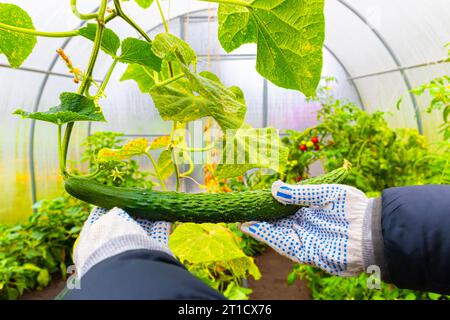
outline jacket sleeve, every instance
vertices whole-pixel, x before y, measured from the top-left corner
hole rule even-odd
[[[435,292],[445,294],[450,294],[450,185],[429,185],[425,186],[402,187],[383,190],[382,201],[381,228],[384,260],[382,264],[386,269],[383,278],[401,288]]]
[[[78,289],[69,290],[64,296],[63,300],[146,300],[199,299],[205,300],[214,299],[225,299],[222,295],[205,284],[188,272],[183,265],[169,255],[163,252],[144,249],[138,249],[121,253],[102,261],[94,266],[81,278]]]

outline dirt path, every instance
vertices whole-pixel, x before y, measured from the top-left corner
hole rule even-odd
[[[260,280],[256,281],[251,278],[248,280],[249,287],[253,289],[253,293],[250,300],[310,300],[311,298],[309,289],[307,286],[305,281],[298,280],[292,285],[288,287],[287,280],[287,276],[292,270],[293,263],[285,257],[283,257],[271,249],[267,249],[265,253],[255,259],[258,266],[259,266],[262,276]]]
[[[35,290],[30,292],[26,292],[24,295],[19,298],[19,300],[52,300],[62,291],[66,284],[66,281],[60,278],[55,277],[50,285],[42,290]]]

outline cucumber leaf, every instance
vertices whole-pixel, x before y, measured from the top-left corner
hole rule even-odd
[[[220,4],[218,14],[219,24],[218,36],[222,46],[228,53],[246,43],[257,43],[257,56],[256,69],[264,77],[278,86],[285,88],[298,90],[309,96],[314,95],[321,76],[322,62],[322,50],[325,37],[324,0],[241,0],[242,5],[236,4]]]
[[[197,60],[197,56],[194,50],[190,47],[188,43],[177,37],[169,33],[159,33],[154,39],[152,43],[152,49],[155,54],[162,59],[166,61],[176,61],[180,60],[180,63],[187,66],[193,63],[195,64]]]
[[[149,8],[152,5],[153,1],[154,0],[135,0],[137,4],[141,7],[145,9]]]
[[[124,73],[120,79],[120,81],[133,80],[137,83],[139,88],[142,93],[150,93],[150,89],[155,85],[155,82],[152,75],[154,71],[149,68],[141,65],[135,64],[129,64],[127,68]]]
[[[158,158],[157,165],[160,175],[163,180],[169,178],[174,172],[174,165],[172,157],[172,152],[169,150],[163,150]]]
[[[98,152],[97,159],[100,162],[121,161],[137,156],[141,155],[147,152],[148,148],[148,140],[144,138],[140,138],[127,142],[122,148],[118,149],[103,148]]]
[[[101,45],[101,49],[108,54],[115,57],[117,53],[117,51],[120,47],[120,39],[110,28],[105,28],[102,39]],[[79,30],[80,35],[94,42],[97,29],[97,24],[90,23],[84,27]]]
[[[153,140],[150,146],[149,150],[154,150],[168,147],[170,142],[170,136],[162,136]]]
[[[191,263],[201,263],[219,261],[229,261],[234,259],[246,257],[239,245],[239,239],[231,230],[220,224],[205,223],[201,224],[185,223],[176,228],[169,239],[169,245],[176,256],[183,262],[187,261]]]
[[[16,68],[21,66],[31,53],[37,41],[37,37],[33,35],[29,35],[20,33],[3,30],[0,30],[0,53],[5,55],[11,67]],[[30,29],[35,29],[32,20],[26,11],[13,4],[0,3],[0,22],[8,25]]]
[[[141,8],[145,9],[149,8],[152,4],[154,0],[135,0],[135,1]],[[128,0],[121,0],[124,1],[130,1]]]
[[[152,44],[146,41],[141,40],[134,38],[127,38],[122,41],[121,51],[121,55],[119,57],[119,61],[123,63],[133,64],[137,64],[148,67],[151,69],[159,72],[161,69],[161,59],[154,54],[152,50]]]
[[[230,178],[243,175],[247,171],[254,168],[268,168],[278,172],[283,171],[288,159],[288,148],[284,146],[278,134],[278,130],[273,128],[252,128],[248,126],[244,126],[233,133],[229,131],[225,136],[220,163],[217,168],[216,173],[217,177],[222,178]]]
[[[60,95],[60,105],[51,108],[47,111],[43,112],[27,112],[23,110],[17,110],[12,114],[20,115],[24,118],[26,118],[49,122],[60,125],[65,123],[79,121],[106,121],[99,106],[91,99],[77,93],[65,92]]]
[[[236,87],[226,88],[218,79],[215,75],[210,72],[194,73],[190,72],[189,68],[184,66],[182,69],[188,79],[183,78],[164,86],[157,86],[150,92],[156,107],[164,120],[174,120],[182,122],[186,122],[195,120],[209,116],[213,117],[223,130],[239,128],[243,123],[247,109],[243,97],[242,91]]]
[[[247,277],[248,273],[256,279],[260,279],[261,275],[258,268],[254,262],[253,258],[246,256],[242,250],[240,243],[242,240],[223,224],[202,223],[204,224],[185,223],[176,227],[169,240],[169,245],[174,254],[177,256],[182,263],[187,263],[196,265],[201,264],[220,263],[231,269],[233,273],[236,277]]]

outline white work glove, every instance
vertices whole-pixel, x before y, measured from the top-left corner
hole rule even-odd
[[[248,222],[241,225],[241,231],[267,244],[281,254],[299,263],[316,266],[331,274],[346,276],[356,275],[363,271],[365,264],[363,260],[363,225],[365,220],[369,221],[372,208],[372,199],[367,198],[363,192],[353,187],[338,184],[316,185],[289,185],[277,180],[272,186],[272,193],[275,199],[286,205],[298,205],[307,206],[300,209],[292,217],[270,222]]]
[[[74,249],[73,258],[77,271],[78,278],[80,278],[92,267],[98,263],[108,258],[126,251],[142,249],[157,250],[173,255],[168,245],[168,239],[171,228],[171,223],[165,222],[152,222],[142,219],[133,220],[124,210],[118,208],[114,208],[108,212],[106,209],[96,207],[91,212],[83,227]]]

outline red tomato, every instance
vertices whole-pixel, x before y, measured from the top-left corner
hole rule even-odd
[[[320,147],[317,143],[314,148],[316,151],[320,150]]]
[[[297,182],[300,182],[302,179],[302,177],[300,176],[297,177]]]
[[[315,145],[316,144],[320,141],[319,140],[317,136],[313,136],[311,139],[311,143],[312,141]]]
[[[307,146],[305,144],[301,144],[303,145],[300,145],[299,149],[303,151],[306,151],[307,150]]]

